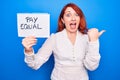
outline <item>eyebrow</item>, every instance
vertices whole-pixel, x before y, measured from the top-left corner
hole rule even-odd
[[[67,12],[72,12],[70,11],[64,11]]]

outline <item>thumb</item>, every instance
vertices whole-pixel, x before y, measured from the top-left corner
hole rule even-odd
[[[104,30],[103,30],[99,32],[99,36],[100,36],[106,31]]]

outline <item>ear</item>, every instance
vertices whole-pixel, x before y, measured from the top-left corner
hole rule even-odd
[[[61,20],[63,23],[64,24],[65,23],[63,18],[61,18]]]

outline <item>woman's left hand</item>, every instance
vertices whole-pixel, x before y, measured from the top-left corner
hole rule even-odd
[[[103,30],[99,32],[97,28],[91,28],[93,29],[89,29],[88,32],[89,41],[92,42],[96,41],[105,31],[106,30]]]

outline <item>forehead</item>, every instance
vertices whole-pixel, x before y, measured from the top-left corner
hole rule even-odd
[[[67,7],[65,11],[65,13],[68,12],[72,12],[76,13],[74,9],[71,7]]]

